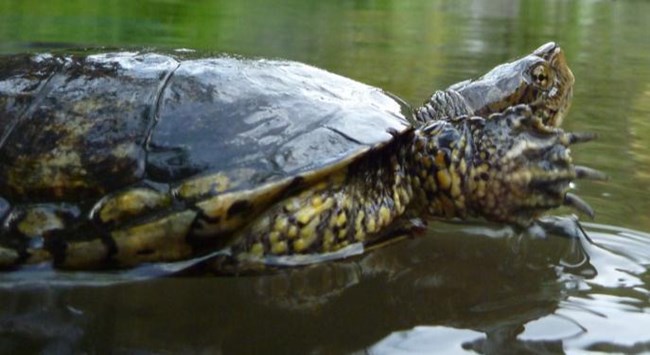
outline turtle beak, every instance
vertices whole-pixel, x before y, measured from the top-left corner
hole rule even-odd
[[[551,59],[556,53],[561,51],[559,46],[554,42],[549,42],[544,44],[534,51],[533,54],[538,56],[548,61],[552,60]]]

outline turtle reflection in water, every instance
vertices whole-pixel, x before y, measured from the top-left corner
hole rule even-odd
[[[598,172],[571,164],[569,145],[591,139],[592,135],[563,132],[559,127],[569,107],[574,79],[559,46],[549,42],[523,58],[498,66],[479,79],[462,82],[436,93],[417,110],[387,92],[296,62],[226,57],[199,59],[142,52],[57,55],[48,54],[11,56],[0,59],[0,167],[0,193],[4,199],[4,223],[0,238],[0,265],[7,270],[48,262],[58,269],[128,268],[143,264],[190,260],[222,250],[213,266],[227,270],[243,270],[294,259],[309,263],[325,260],[324,256],[342,257],[350,247],[375,245],[396,236],[409,218],[427,216],[450,218],[482,217],[488,220],[526,226],[547,210],[566,204],[591,215],[589,206],[567,190],[572,179],[601,177]]]

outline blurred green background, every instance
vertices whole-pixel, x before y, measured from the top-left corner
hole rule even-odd
[[[562,241],[544,243],[530,255],[495,237],[467,241],[466,230],[441,225],[436,238],[413,240],[382,255],[389,260],[400,253],[419,274],[408,268],[382,278],[372,274],[343,273],[354,278],[343,290],[326,290],[311,308],[290,311],[272,302],[282,303],[319,280],[312,275],[301,283],[279,274],[279,285],[270,286],[266,278],[175,279],[106,288],[77,288],[19,293],[12,289],[0,291],[0,349],[22,349],[22,335],[3,337],[27,319],[37,320],[25,328],[46,339],[68,337],[81,341],[81,349],[107,349],[118,345],[124,354],[137,349],[140,353],[175,352],[245,352],[252,349],[320,353],[349,351],[368,346],[393,331],[421,324],[443,324],[434,342],[460,350],[459,340],[445,336],[449,330],[481,327],[501,332],[503,349],[519,349],[514,330],[559,308],[561,314],[582,309],[586,315],[605,315],[572,322],[575,329],[553,318],[533,336],[557,347],[538,350],[562,350],[562,338],[570,350],[587,348],[575,334],[592,332],[592,339],[611,351],[617,338],[648,345],[644,326],[628,322],[649,309],[647,295],[650,278],[647,269],[629,267],[629,260],[647,260],[648,249],[644,234],[626,228],[650,232],[650,21],[650,2],[641,0],[270,0],[155,0],[143,1],[121,0],[0,0],[0,54],[92,47],[119,49],[157,48],[164,50],[191,48],[208,55],[224,52],[256,57],[283,58],[305,62],[387,90],[418,106],[436,89],[479,75],[497,64],[526,54],[549,40],[560,44],[577,79],[572,110],[563,125],[567,130],[596,132],[599,140],[573,148],[574,161],[603,171],[611,177],[607,182],[577,182],[574,189],[597,210],[596,225],[588,225],[588,231],[627,258],[616,258],[593,246],[591,263],[577,265],[573,273],[554,273],[566,266],[554,254],[564,252]],[[321,279],[349,282],[325,267]],[[604,278],[588,286],[574,279]],[[386,262],[382,257],[370,256],[366,260]],[[628,282],[625,275],[638,275],[639,279]],[[36,350],[41,344],[28,339]],[[269,292],[280,299],[266,298]],[[553,214],[571,213],[561,209]]]

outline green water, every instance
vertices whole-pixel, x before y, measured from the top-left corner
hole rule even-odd
[[[260,277],[230,278],[174,278],[109,286],[57,287],[42,282],[26,286],[0,282],[0,352],[28,351],[105,353],[109,348],[118,353],[251,353],[342,353],[358,351],[377,353],[460,351],[540,353],[584,350],[629,352],[650,350],[650,164],[650,1],[477,0],[469,1],[262,1],[54,1],[0,0],[0,53],[43,51],[52,48],[106,47],[113,48],[192,48],[209,53],[226,52],[252,56],[285,58],[305,62],[393,92],[414,104],[419,104],[435,89],[480,74],[495,65],[528,52],[551,39],[561,44],[577,80],[572,110],[563,126],[568,130],[597,132],[600,139],[573,149],[574,161],[607,172],[608,182],[577,182],[576,190],[597,212],[596,220],[583,226],[595,244],[556,237],[541,240],[519,236],[501,226],[432,223],[426,236],[390,247],[356,260]]]

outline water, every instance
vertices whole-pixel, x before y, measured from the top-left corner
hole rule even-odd
[[[577,79],[573,108],[564,125],[567,130],[598,132],[600,140],[574,148],[575,161],[608,173],[609,182],[577,182],[576,191],[598,212],[595,221],[582,224],[589,238],[570,239],[554,236],[539,238],[515,233],[508,228],[481,223],[463,224],[431,223],[425,236],[405,241],[354,260],[256,277],[222,278],[170,278],[100,286],[55,286],[46,283],[0,287],[0,352],[105,352],[108,348],[120,353],[214,352],[237,353],[265,352],[282,353],[428,353],[432,351],[501,353],[512,352],[650,352],[650,147],[650,20],[650,3],[642,1],[479,0],[455,1],[191,1],[69,1],[0,0],[0,52],[7,53],[85,46],[183,48],[300,60],[396,93],[415,105],[423,101],[433,90],[484,72],[498,63],[519,56],[550,40],[560,42]],[[571,211],[559,210],[553,213],[564,216]]]

